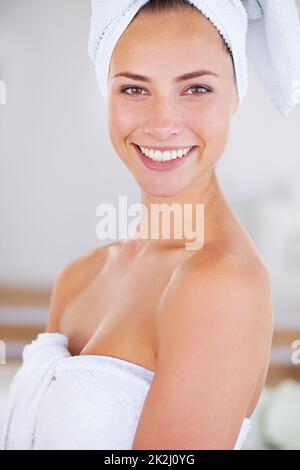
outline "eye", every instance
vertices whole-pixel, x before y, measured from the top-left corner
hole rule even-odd
[[[129,94],[127,95],[131,96],[135,95],[135,93],[132,94],[131,92],[130,94],[128,93],[124,93],[128,90],[142,90],[143,92],[143,89],[139,87],[127,87],[123,89],[121,89],[121,93],[126,94]],[[139,93],[137,94],[138,96],[139,94]]]
[[[196,96],[203,95],[213,92],[211,90],[204,86],[196,84],[188,88],[187,90],[200,89],[204,90],[204,92],[195,93]],[[139,87],[127,87],[122,89],[121,88],[121,93],[126,94],[130,96],[135,96],[133,95],[140,96],[144,96],[140,93],[126,93],[128,89],[129,90],[136,90],[145,91],[143,88]],[[194,95],[193,93],[192,96]]]
[[[196,93],[196,95],[205,94],[211,93],[211,90],[206,87],[205,87],[201,85],[193,85],[193,86],[188,88],[188,90],[197,89],[201,89],[206,91],[204,92]]]

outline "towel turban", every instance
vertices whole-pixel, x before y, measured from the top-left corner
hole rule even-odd
[[[232,54],[240,103],[246,95],[248,87],[248,79],[247,60],[249,59],[258,77],[276,108],[286,116],[291,112],[300,101],[300,25],[298,11],[294,0],[187,0],[192,4],[205,16],[209,19],[224,39]],[[94,63],[98,82],[106,104],[109,68],[113,50],[119,39],[131,21],[141,8],[149,0],[91,0],[92,11],[88,49],[90,57]]]

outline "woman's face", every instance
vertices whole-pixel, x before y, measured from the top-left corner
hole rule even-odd
[[[111,60],[108,88],[108,124],[110,136],[114,149],[133,175],[143,191],[154,196],[175,196],[212,169],[224,150],[227,142],[231,118],[236,109],[239,100],[236,92],[231,57],[224,51],[222,39],[210,21],[196,11],[184,10],[184,12],[173,11],[158,16],[143,14],[134,18],[119,40],[114,49]],[[144,164],[136,149],[134,144],[150,149],[170,147],[174,149],[196,146],[198,147],[182,161],[180,166],[164,171],[153,170]],[[193,78],[176,81],[176,78],[185,74],[202,70],[210,71],[218,76],[207,74]],[[148,77],[147,81],[119,76],[114,76],[123,72]]]

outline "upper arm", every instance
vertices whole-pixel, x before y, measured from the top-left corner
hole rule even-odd
[[[257,275],[237,269],[227,269],[222,265],[210,272],[181,270],[177,272],[169,285],[161,302],[158,314],[157,343],[157,365],[155,374],[147,395],[133,442],[133,449],[233,449],[243,420],[245,416],[260,373],[268,355],[272,337],[272,302],[268,275],[257,273]]]

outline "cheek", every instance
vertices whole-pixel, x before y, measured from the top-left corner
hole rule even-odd
[[[203,141],[204,149],[204,156],[206,161],[213,163],[217,161],[224,151],[228,140],[230,120],[230,115],[228,111],[228,106],[224,100],[217,100],[215,101],[211,101],[208,106],[200,110],[197,119],[197,132]]]
[[[130,106],[127,104],[121,102],[121,100],[114,99],[112,98],[109,103],[108,112],[108,123],[111,137],[116,136],[116,138],[123,140],[125,138],[136,128],[138,124],[138,120],[136,114],[130,111]]]
[[[136,114],[130,111],[130,106],[126,103],[122,103],[122,100],[115,99],[111,96],[108,106],[108,127],[110,139],[113,147],[116,152],[124,163],[127,165],[128,159],[128,153],[129,145],[133,139],[134,132],[141,122],[136,116]]]

